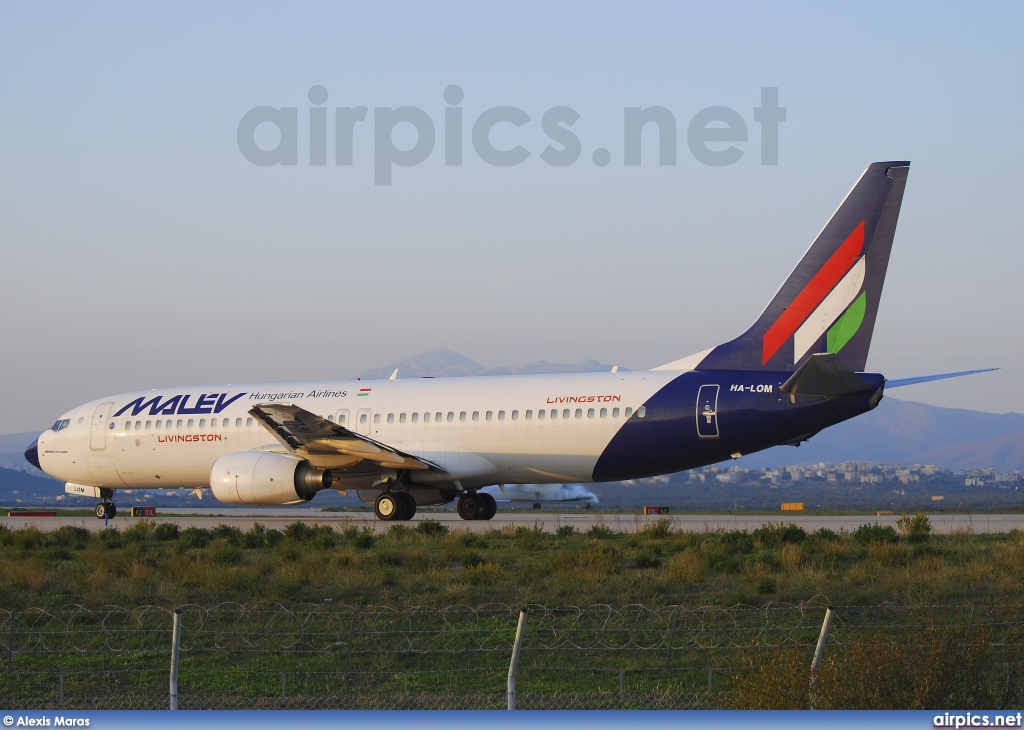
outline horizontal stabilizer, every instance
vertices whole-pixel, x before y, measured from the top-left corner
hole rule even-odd
[[[920,376],[898,379],[894,379],[886,380],[884,388],[888,389],[916,384],[969,375],[998,370],[1000,368],[986,368],[981,369],[948,373]]]
[[[814,354],[805,361],[795,373],[781,386],[781,390],[789,394],[792,400],[797,396],[836,396],[868,391],[872,389],[834,353]]]

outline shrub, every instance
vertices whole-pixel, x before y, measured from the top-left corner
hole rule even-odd
[[[177,540],[180,534],[180,529],[178,523],[168,522],[162,522],[156,526],[154,534],[157,539],[164,541]]]
[[[242,544],[245,548],[252,549],[264,548],[267,544],[267,531],[265,527],[258,523],[254,523],[252,527],[242,535]]]
[[[755,591],[760,595],[772,595],[776,593],[777,589],[777,584],[775,579],[770,577],[762,577],[755,585]]]
[[[930,536],[932,529],[930,521],[926,515],[921,512],[918,512],[911,516],[904,514],[896,520],[897,528],[901,534],[908,538],[909,542],[922,542],[927,540]]]
[[[409,538],[413,533],[413,529],[406,525],[402,524],[394,524],[387,530],[387,536],[392,539],[399,540],[404,540]]]
[[[218,564],[235,565],[242,562],[244,555],[242,551],[236,546],[229,543],[222,543],[213,548],[210,553],[210,557],[211,561]]]
[[[416,525],[415,530],[418,534],[429,536],[447,535],[451,529],[437,521],[428,519],[420,522]]]
[[[155,531],[155,526],[150,520],[140,520],[122,532],[122,537],[124,541],[131,543],[141,543],[152,537]]]
[[[809,537],[818,542],[833,541],[839,541],[840,535],[829,528],[821,527],[809,536]]]
[[[375,540],[375,536],[373,530],[368,528],[359,529],[357,533],[351,540],[351,544],[355,547],[362,549],[368,549],[373,547]]]
[[[66,547],[71,547],[80,548],[90,541],[91,534],[87,528],[70,525],[63,525],[52,533],[52,539],[55,544]]]
[[[229,525],[221,524],[212,528],[212,534],[214,538],[222,539],[229,544],[238,546],[240,543],[242,534],[239,528]]]
[[[646,536],[652,538],[668,538],[671,534],[671,521],[666,518],[661,518],[654,522],[648,523],[641,528],[641,532]]]
[[[314,537],[315,530],[302,522],[295,522],[286,526],[284,533],[288,539],[297,542],[307,542]]]
[[[284,539],[284,535],[281,531],[274,529],[267,529],[265,535],[266,546],[275,547]]]
[[[577,535],[578,533],[574,525],[568,524],[559,526],[556,530],[556,536],[563,538],[568,538]]]
[[[179,540],[179,546],[186,548],[202,548],[209,544],[212,539],[212,532],[208,529],[191,526],[180,532]]]
[[[660,567],[661,563],[659,558],[655,551],[650,548],[645,548],[638,552],[634,560],[634,566],[638,569],[647,569]]]
[[[586,535],[591,538],[600,539],[608,539],[613,537],[614,533],[608,526],[599,523],[593,525],[587,530]]]
[[[730,552],[744,554],[752,552],[755,548],[752,536],[744,530],[734,530],[730,531],[721,531],[716,533],[712,533],[714,541],[729,549]]]
[[[323,526],[315,529],[315,534],[310,543],[313,547],[319,550],[329,550],[335,547],[338,542],[338,537],[336,532],[329,526]]]
[[[108,549],[115,549],[121,547],[121,535],[119,531],[114,528],[108,527],[101,530],[98,535],[101,545]]]
[[[754,530],[751,536],[755,545],[761,549],[773,549],[787,543],[797,544],[801,543],[807,539],[807,535],[804,529],[794,524],[776,523],[778,524],[767,524]]]
[[[875,524],[873,525],[861,525],[855,530],[853,534],[855,538],[860,544],[865,545],[876,543],[893,543],[898,542],[898,535],[894,527]]]

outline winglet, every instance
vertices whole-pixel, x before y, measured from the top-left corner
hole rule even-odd
[[[389,380],[395,380],[397,379],[398,371],[397,367],[393,372],[389,378]]]

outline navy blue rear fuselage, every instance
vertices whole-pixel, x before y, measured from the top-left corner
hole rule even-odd
[[[670,382],[645,403],[643,418],[634,414],[613,438],[598,460],[593,473],[593,481],[613,481],[653,476],[682,471],[723,461],[737,454],[747,454],[780,444],[798,443],[825,428],[873,409],[881,399],[885,378],[879,374],[859,374],[869,389],[859,393],[835,396],[798,396],[794,399],[780,388],[792,374],[787,372],[731,371],[689,371]]]

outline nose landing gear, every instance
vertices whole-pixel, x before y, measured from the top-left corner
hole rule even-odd
[[[103,519],[114,518],[117,513],[116,506],[113,501],[113,489],[101,489],[100,493],[102,501],[95,506],[95,516],[99,519]]]

